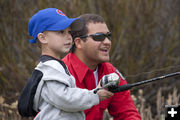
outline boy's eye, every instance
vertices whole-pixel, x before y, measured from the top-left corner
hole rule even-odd
[[[73,33],[71,32],[73,31],[68,31],[69,34]]]
[[[57,34],[71,34],[71,31],[69,30],[62,30],[57,32],[59,33]]]
[[[64,32],[64,30],[59,31],[62,35]]]
[[[58,31],[58,34],[63,34],[64,32],[64,30],[60,30],[62,31]]]

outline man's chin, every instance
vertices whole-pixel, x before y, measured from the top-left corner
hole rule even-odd
[[[105,62],[109,62],[110,58],[109,60],[109,57],[106,57],[101,59],[101,63]]]

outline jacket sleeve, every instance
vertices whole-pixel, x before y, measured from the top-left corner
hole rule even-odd
[[[132,99],[130,93],[130,92],[128,89],[127,91],[119,92],[114,94],[114,96],[112,96],[110,101],[108,105],[108,110],[111,116],[113,116],[114,120],[141,120],[141,118]],[[110,73],[115,72],[119,75],[120,79],[120,86],[123,85],[127,84],[126,80],[125,79],[122,75],[112,64],[108,63],[106,64],[106,68],[109,72]]]
[[[141,118],[138,112],[130,95],[130,91],[128,90],[126,91],[117,93],[116,92],[112,98],[108,107],[109,114],[113,116],[114,120],[121,120],[119,119],[128,120],[141,120]],[[121,79],[121,85],[126,84],[127,84],[126,81]]]
[[[61,109],[68,112],[72,112],[83,111],[83,110],[91,108],[94,104],[95,105],[99,103],[99,100],[98,95],[93,93],[93,91],[88,91],[87,89],[73,88],[69,87],[66,85],[57,81],[46,81],[43,86],[41,95],[44,100],[50,104],[54,105],[56,108]]]

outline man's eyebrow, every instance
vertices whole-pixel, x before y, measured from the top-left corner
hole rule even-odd
[[[110,32],[111,31],[106,31],[108,32],[97,32],[93,34],[101,33],[106,34]]]

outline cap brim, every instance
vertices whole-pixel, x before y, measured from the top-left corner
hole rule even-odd
[[[82,19],[76,18],[72,18],[68,19],[65,19],[67,20],[57,22],[56,24],[52,25],[45,30],[54,31],[56,31],[63,30],[69,27],[71,28],[71,31],[78,31],[82,29],[84,25],[84,23]]]

